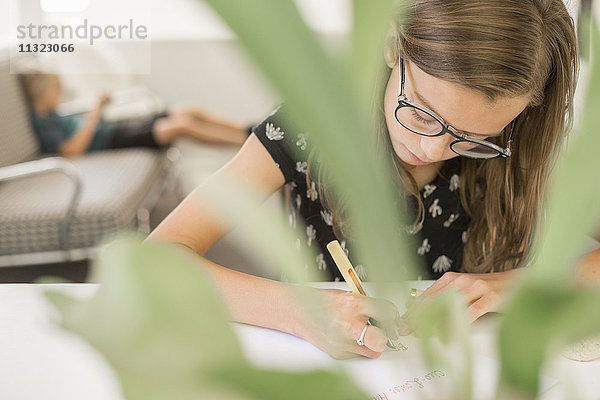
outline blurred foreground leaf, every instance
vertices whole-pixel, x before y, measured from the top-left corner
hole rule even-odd
[[[255,369],[246,362],[236,336],[232,330],[226,312],[201,269],[199,261],[183,250],[164,245],[140,244],[140,239],[131,237],[115,241],[103,250],[94,266],[95,281],[101,282],[98,291],[92,299],[84,301],[73,299],[59,292],[50,292],[46,295],[60,310],[64,327],[81,335],[103,354],[114,369],[119,378],[126,398],[130,400],[175,399],[300,399],[315,398],[316,393],[327,399],[365,399],[364,395],[343,375],[331,372],[294,373],[274,372]]]
[[[425,304],[418,305],[410,312],[413,316],[408,318],[414,320],[415,331],[418,337],[422,338],[421,347],[425,360],[429,366],[454,372],[450,375],[453,385],[453,394],[448,398],[466,400],[472,399],[473,375],[472,355],[469,340],[470,326],[465,305],[459,294],[454,291],[448,291],[434,297]]]
[[[218,181],[210,178],[196,191],[201,192],[202,196],[220,216],[224,220],[238,231],[244,238],[248,247],[260,256],[261,263],[260,267],[274,275],[278,272],[283,274],[291,282],[297,283],[322,281],[326,279],[323,272],[317,268],[315,247],[302,246],[296,247],[296,242],[298,235],[304,234],[305,228],[304,220],[298,220],[299,231],[295,231],[291,228],[286,220],[273,217],[272,209],[262,206],[262,197],[256,188],[248,186],[246,182],[224,179]]]
[[[600,291],[573,287],[576,257],[583,251],[582,245],[584,236],[597,223],[600,216],[600,182],[598,178],[600,139],[598,132],[600,120],[600,67],[597,58],[600,53],[600,37],[597,25],[592,24],[592,49],[593,65],[587,101],[580,130],[570,142],[569,149],[563,156],[554,177],[547,202],[548,206],[535,259],[540,260],[540,264],[531,266],[507,307],[505,317],[500,328],[500,354],[502,363],[501,390],[512,396],[535,397],[537,392],[540,370],[549,352],[556,351],[558,346],[584,338],[600,331]]]
[[[406,249],[411,239],[402,236],[399,228],[403,220],[396,203],[398,196],[390,174],[391,165],[385,165],[383,158],[376,155],[370,125],[370,107],[365,106],[368,102],[356,95],[365,95],[365,88],[373,81],[376,62],[384,63],[382,48],[383,34],[389,25],[390,10],[394,1],[386,0],[376,7],[366,0],[354,2],[359,11],[370,7],[369,15],[360,26],[361,39],[351,45],[359,51],[369,49],[362,57],[378,57],[368,61],[363,60],[354,66],[346,67],[326,54],[311,31],[307,28],[292,1],[253,0],[241,2],[206,0],[237,35],[243,46],[277,91],[285,99],[292,126],[310,133],[310,138],[328,168],[329,184],[348,199],[348,213],[351,217],[356,234],[353,263],[368,266],[370,280],[376,282],[399,281],[406,278],[406,272],[411,271],[415,260],[412,253]],[[356,51],[344,59],[353,61],[358,58]],[[350,78],[352,74],[362,76]]]
[[[304,221],[298,221],[299,232],[295,232],[284,219],[273,218],[272,210],[262,207],[260,194],[255,189],[242,182],[225,179],[218,181],[209,178],[204,185],[197,189],[216,211],[244,237],[248,246],[255,252],[260,255],[260,267],[273,273],[280,272],[287,281],[296,284],[288,287],[292,294],[296,296],[297,300],[309,313],[317,326],[325,326],[330,319],[330,309],[323,307],[322,300],[314,288],[302,284],[308,282],[319,282],[325,280],[324,273],[316,265],[316,255],[313,247],[302,246],[296,247],[297,234],[303,234]]]
[[[364,109],[371,107],[370,103],[373,99],[373,88],[377,84],[375,80],[384,52],[385,43],[383,39],[390,28],[389,17],[398,14],[399,8],[393,7],[399,3],[395,0],[381,0],[377,1],[363,0],[352,0],[353,8],[352,50],[346,63],[350,71],[351,80],[356,88],[356,98]]]
[[[567,289],[562,287],[528,284],[526,293],[519,296],[519,310],[507,313],[500,329],[500,343],[502,363],[502,377],[505,384],[520,391],[527,398],[533,398],[537,394],[540,371],[549,352],[555,352],[565,345],[590,336],[600,331],[600,297],[599,290],[583,289]]]
[[[313,399],[366,400],[367,398],[349,379],[344,376],[330,372],[316,371],[289,373],[274,371],[265,371],[253,369],[218,371],[213,377],[227,385],[253,397],[258,400],[279,400],[283,399],[300,400]]]

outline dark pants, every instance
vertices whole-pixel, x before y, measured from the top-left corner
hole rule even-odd
[[[113,135],[109,147],[113,149],[137,147],[158,148],[163,147],[157,143],[152,132],[153,130],[153,126],[157,119],[163,118],[168,116],[167,112],[163,112],[147,119],[142,121],[132,122],[123,122],[115,123],[113,130]]]
[[[132,122],[125,121],[123,122],[115,123],[113,135],[109,147],[113,149],[136,147],[159,148],[164,147],[157,143],[152,132],[153,126],[157,119],[168,117],[168,112],[164,112],[142,121]],[[254,125],[251,125],[246,128],[246,134],[251,135]]]

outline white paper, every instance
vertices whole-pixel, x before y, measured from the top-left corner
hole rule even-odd
[[[343,369],[357,385],[373,400],[404,400],[438,398],[451,394],[453,379],[457,373],[455,368],[448,369],[427,367],[421,354],[420,340],[411,335],[400,340],[407,347],[406,351],[395,351],[387,348],[378,360],[359,357],[347,360],[335,360],[309,343],[291,335],[272,330],[239,324],[234,324],[246,356],[253,365],[269,369],[295,371],[320,369]],[[479,400],[494,399],[499,374],[499,361],[473,350],[473,398]],[[486,341],[481,341],[482,337],[474,337],[476,343],[492,348],[492,332],[487,326],[483,326],[475,336],[483,336]],[[557,380],[547,377],[542,377],[540,391],[542,393],[555,384]],[[328,283],[314,286],[326,288],[348,289],[344,283]],[[412,282],[411,287],[425,290],[434,281]],[[402,313],[404,305],[399,303],[404,296],[398,296],[394,301]],[[369,292],[374,289],[365,284]],[[455,360],[455,364],[460,365],[460,360]],[[488,347],[486,354],[492,353]],[[454,349],[456,355],[461,352]]]

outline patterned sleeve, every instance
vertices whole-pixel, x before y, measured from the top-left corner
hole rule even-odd
[[[296,180],[300,178],[305,177],[307,165],[308,154],[306,138],[306,134],[294,132],[286,127],[287,118],[284,104],[272,113],[264,120],[253,128],[252,131],[264,146],[271,156],[284,176],[286,184]]]

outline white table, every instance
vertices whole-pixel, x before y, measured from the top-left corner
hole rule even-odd
[[[101,356],[80,337],[60,329],[53,320],[58,314],[43,297],[43,292],[50,288],[61,290],[72,296],[85,298],[93,295],[97,288],[95,284],[63,284],[51,285],[29,284],[2,284],[0,288],[0,399],[20,400],[41,399],[56,399],[117,400],[123,398],[114,374]],[[397,383],[399,378],[389,374],[390,367],[404,356],[398,352],[385,352],[379,360],[356,359],[341,361],[336,361],[307,342],[295,337],[271,330],[237,324],[233,324],[246,355],[253,364],[264,367],[293,370],[342,367],[371,394],[387,382]],[[551,387],[539,396],[545,400],[564,398],[563,389],[568,385],[574,388],[582,399],[600,399],[600,361],[581,363],[558,357],[544,373],[548,377],[544,385]],[[495,321],[489,318],[474,324],[471,342],[481,361],[475,379],[479,392],[488,395],[495,382],[489,372],[497,369],[492,331]],[[360,381],[366,371],[380,377],[383,382]],[[414,398],[407,394],[388,394],[389,399]],[[344,284],[327,283],[326,287],[344,288]],[[412,286],[425,288],[430,282],[417,282]],[[409,345],[414,346],[411,338],[407,338]]]

